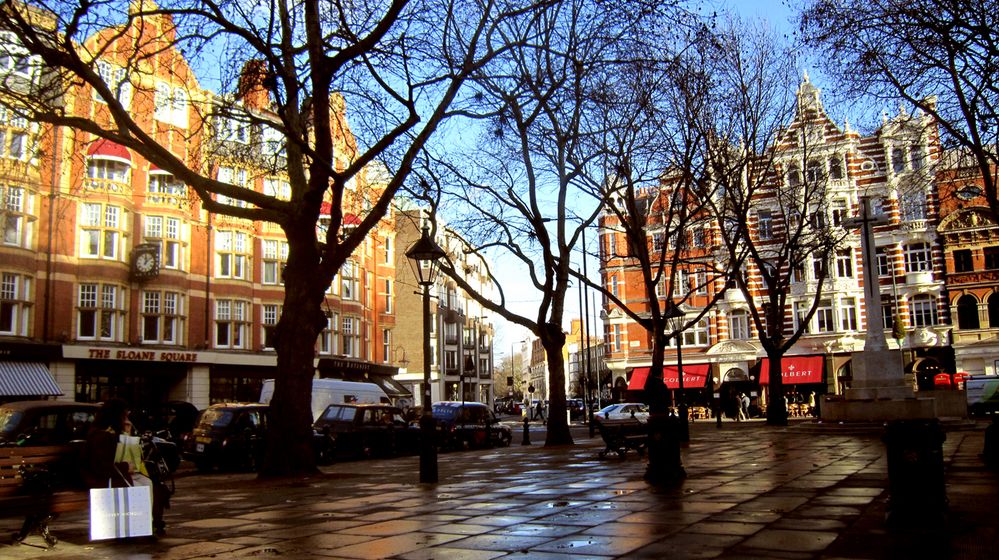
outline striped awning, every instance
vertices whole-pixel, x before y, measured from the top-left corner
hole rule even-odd
[[[0,361],[0,396],[59,396],[64,394],[53,378],[46,365],[36,362],[20,362]]]

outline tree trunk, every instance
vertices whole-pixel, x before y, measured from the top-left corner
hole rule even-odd
[[[770,398],[767,408],[766,421],[768,425],[786,426],[788,423],[787,407],[784,398],[784,390],[782,378],[782,362],[783,352],[768,353],[769,362],[768,367],[768,371],[770,386],[769,394]]]
[[[276,330],[276,347],[278,351],[277,375],[274,394],[270,406],[269,438],[264,462],[260,469],[260,476],[293,476],[317,473],[312,443],[312,383],[315,373],[315,341],[328,320],[320,308],[324,291],[323,282],[316,279],[316,263],[318,256],[315,251],[304,250],[304,255],[299,252],[298,245],[292,245],[285,273],[285,295],[283,311]]]
[[[541,341],[546,353],[549,371],[549,405],[545,446],[570,445],[574,443],[568,424],[565,385],[565,366],[562,353],[565,341],[565,336],[560,327],[555,326],[547,329]]]

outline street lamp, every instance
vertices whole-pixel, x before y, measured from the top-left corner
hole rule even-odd
[[[418,283],[422,287],[424,332],[423,337],[423,355],[422,414],[420,422],[421,436],[420,465],[420,483],[436,483],[438,479],[437,453],[435,444],[436,428],[432,415],[432,402],[430,378],[431,358],[430,331],[431,320],[430,309],[430,288],[435,282],[439,271],[438,260],[445,256],[445,252],[430,236],[428,226],[423,226],[421,237],[406,252]]]
[[[682,367],[682,335],[681,331],[684,325],[686,317],[685,313],[677,306],[673,302],[668,302],[664,317],[676,341],[677,351],[677,366],[678,376],[679,402],[680,432],[679,436],[681,441],[685,442],[689,442],[689,419],[687,406],[686,402]]]

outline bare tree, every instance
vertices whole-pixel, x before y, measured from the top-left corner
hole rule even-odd
[[[310,394],[316,338],[328,321],[322,311],[325,291],[343,264],[387,212],[393,196],[410,173],[412,163],[454,108],[463,105],[463,89],[470,75],[484,73],[484,68],[517,38],[501,34],[499,24],[530,16],[539,3],[481,0],[393,0],[386,2],[350,2],[311,0],[253,3],[225,0],[103,1],[36,0],[29,5],[7,0],[0,8],[0,28],[19,38],[19,48],[36,60],[44,76],[28,91],[5,79],[0,87],[5,103],[30,121],[63,128],[79,142],[103,138],[130,149],[193,190],[208,213],[278,224],[289,242],[283,311],[275,332],[278,366],[270,444],[261,475],[312,473]],[[225,161],[248,166],[253,173],[278,172],[289,187],[271,193],[217,173]],[[365,168],[378,160],[389,168],[391,177],[381,190],[359,193],[358,222],[345,227],[345,208],[356,190],[363,190]],[[169,127],[148,117],[161,98],[160,84],[187,125]],[[320,238],[316,228],[324,202],[329,205],[329,222]],[[198,81],[217,84],[215,93],[201,88]],[[346,109],[359,116],[348,129]]]
[[[984,194],[994,217],[999,218],[999,174],[999,89],[994,78],[999,69],[999,3],[994,0],[812,0],[801,13],[800,25],[806,44],[821,49],[820,59],[832,77],[838,77],[838,86],[842,91],[893,103],[901,98],[936,119],[942,131],[944,146],[958,147],[960,158],[972,160],[983,181]]]
[[[825,133],[839,133],[822,108],[816,88],[806,80],[794,94],[796,75],[793,54],[763,27],[734,24],[718,33],[711,100],[712,116],[704,122],[708,139],[708,176],[720,195],[713,202],[732,283],[743,292],[754,329],[769,360],[769,402],[767,408],[767,423],[780,425],[788,422],[781,371],[782,356],[805,334],[828,285],[830,262],[848,232],[830,223],[829,195],[831,182],[816,152]]]
[[[596,222],[605,193],[593,190],[593,179],[607,173],[599,139],[611,124],[600,116],[607,108],[606,88],[624,73],[620,66],[634,67],[635,56],[646,56],[641,47],[659,36],[662,26],[678,12],[675,7],[637,0],[611,6],[599,1],[570,0],[541,11],[535,20],[521,20],[503,29],[503,34],[524,47],[509,51],[502,59],[504,71],[478,75],[479,103],[471,114],[485,129],[472,153],[439,161],[432,169],[441,177],[445,168],[449,175],[441,182],[444,200],[458,200],[473,211],[449,222],[473,243],[472,249],[523,267],[525,283],[516,288],[520,291],[532,286],[540,300],[534,316],[519,315],[508,306],[509,287],[499,286],[497,298],[487,299],[454,276],[459,285],[492,311],[536,334],[544,348],[548,362],[550,410],[546,446],[572,443],[566,418],[565,366],[562,352],[566,338],[562,325],[573,272],[572,257],[584,229]]]

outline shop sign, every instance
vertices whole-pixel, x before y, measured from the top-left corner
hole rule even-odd
[[[106,360],[137,361],[166,362],[175,362],[194,363],[199,361],[199,354],[196,352],[161,350],[120,349],[112,348],[84,348],[84,354],[78,358]]]

